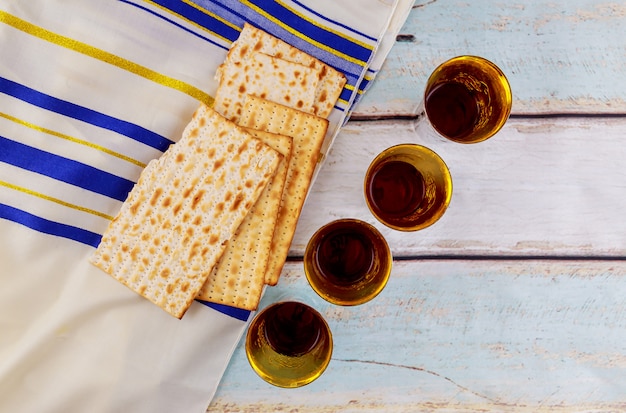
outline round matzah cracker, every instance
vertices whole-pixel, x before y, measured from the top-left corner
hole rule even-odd
[[[253,96],[247,96],[240,121],[240,125],[251,128],[293,137],[293,147],[283,194],[269,261],[266,274],[266,282],[270,285],[276,285],[288,254],[295,230],[309,187],[328,125],[328,120],[290,108]]]

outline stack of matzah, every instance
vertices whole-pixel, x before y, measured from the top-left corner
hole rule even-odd
[[[168,149],[162,157],[151,162],[145,169],[118,214],[110,224],[91,261],[126,285],[178,318],[181,318],[207,279],[224,250],[227,243],[248,214],[274,174],[282,156],[206,106],[201,106],[196,112],[179,142]]]
[[[217,78],[220,83],[214,106],[216,110],[231,120],[237,121],[241,114],[240,110],[246,95],[250,94],[324,118],[328,118],[341,93],[346,81],[345,76],[319,60],[275,37],[246,23],[237,41],[233,43],[225,62],[218,69]]]
[[[264,285],[275,285],[282,271],[328,126],[327,119],[345,83],[343,75],[314,58],[247,24],[217,73],[219,84],[213,109],[203,106],[197,110],[179,142],[168,149],[162,157],[147,166],[119,213],[111,223],[91,261],[124,284],[178,318],[182,317],[195,298],[251,310],[257,309]]]
[[[346,82],[342,74],[313,57],[253,26],[245,24],[240,36],[232,46],[225,61],[219,68],[216,76],[219,84],[215,99],[214,108],[223,115],[249,130],[262,132],[266,135],[288,137],[292,142],[292,151],[284,158],[287,165],[284,186],[279,202],[271,212],[275,217],[275,226],[271,236],[267,252],[256,267],[256,272],[242,271],[235,277],[232,272],[216,273],[207,282],[199,295],[200,299],[234,305],[222,294],[223,280],[230,279],[238,295],[250,299],[251,308],[256,308],[264,285],[276,285],[288,254],[298,220],[307,194],[328,126],[327,120]],[[241,256],[256,254],[243,243],[234,242],[227,246]],[[241,231],[253,231],[247,227]],[[269,238],[258,238],[265,241]]]

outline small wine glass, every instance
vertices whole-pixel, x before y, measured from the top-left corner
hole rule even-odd
[[[432,150],[424,146],[416,144],[399,144],[386,149],[376,156],[367,170],[364,181],[364,189],[366,202],[373,215],[383,224],[393,229],[401,231],[417,231],[432,225],[443,216],[451,200],[452,194],[452,179],[448,168],[444,161]]]
[[[324,372],[330,361],[332,355],[333,343],[331,331],[327,323],[320,313],[304,302],[293,300],[286,300],[277,302],[266,307],[255,316],[249,325],[246,337],[245,348],[248,360],[254,371],[267,382],[278,387],[291,388],[301,387],[314,381]]]
[[[307,279],[312,288],[320,297],[333,304],[347,306],[359,305],[371,300],[383,290],[389,278],[393,261],[390,249],[383,235],[373,226],[361,220],[346,218],[333,221],[321,227],[310,239],[305,250],[304,260],[304,268]]]
[[[424,116],[433,132],[439,136],[458,143],[475,143],[485,141],[497,133],[505,124],[510,114],[512,105],[512,92],[507,78],[501,69],[489,60],[478,56],[465,55],[452,58],[439,65],[428,78],[423,97],[418,113]]]

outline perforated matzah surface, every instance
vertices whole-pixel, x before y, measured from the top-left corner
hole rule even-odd
[[[292,148],[292,138],[285,136],[247,129],[251,134],[279,152],[283,157],[273,177],[250,212],[239,227],[234,236],[228,243],[225,251],[197,296],[199,299],[219,303],[249,310],[255,310],[260,300],[265,282],[265,275],[285,181]]]
[[[240,125],[251,128],[293,137],[293,146],[291,159],[288,167],[286,184],[283,192],[282,205],[276,225],[276,230],[267,270],[266,281],[269,285],[276,285],[288,254],[295,230],[319,155],[320,150],[328,125],[328,120],[290,108],[253,96],[247,96],[240,121]]]
[[[197,110],[179,142],[171,146],[162,157],[147,166],[119,212],[107,229],[91,261],[118,280],[176,317],[181,318],[206,280],[228,241],[256,201],[275,171],[280,158],[279,154],[204,105]]]

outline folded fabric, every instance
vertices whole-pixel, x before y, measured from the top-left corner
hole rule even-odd
[[[328,149],[357,100],[380,67],[413,1],[354,0],[338,2],[327,0],[237,1],[177,0],[1,0],[0,5],[0,44],[4,55],[0,63],[0,263],[0,412],[126,411],[138,412],[205,411],[251,314],[246,311],[196,301],[182,320],[176,320],[87,262],[111,219],[117,213],[144,166],[178,140],[200,101],[211,105],[217,85],[213,75],[246,21],[294,45],[344,73],[349,81],[330,117],[331,124],[324,149]]]

